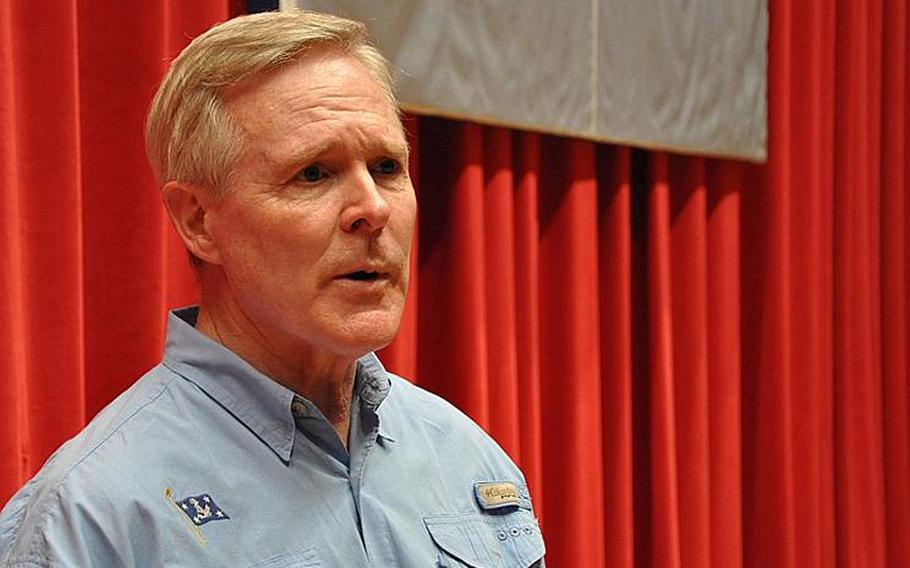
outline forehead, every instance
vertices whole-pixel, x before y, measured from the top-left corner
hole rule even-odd
[[[352,55],[330,48],[318,48],[288,63],[251,77],[227,89],[224,99],[227,110],[249,138],[277,143],[276,137],[292,135],[294,130],[306,130],[309,136],[327,128],[346,126],[371,129],[374,135],[380,132],[385,136],[404,137],[400,119],[386,92],[362,62]]]

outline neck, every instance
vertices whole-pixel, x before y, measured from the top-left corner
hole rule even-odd
[[[196,329],[229,349],[265,375],[314,403],[333,426],[343,444],[347,445],[351,405],[357,360],[318,352],[303,342],[261,329],[235,303],[218,301],[218,296],[207,292],[204,286],[196,325]]]

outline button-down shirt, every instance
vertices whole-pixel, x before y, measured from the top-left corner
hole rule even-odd
[[[486,567],[524,567],[536,564],[545,551],[522,473],[487,434],[447,402],[385,371],[373,353],[358,360],[347,449],[317,406],[259,372],[223,346],[194,329],[196,311],[192,308],[170,314],[164,360],[103,410],[80,434],[62,446],[0,513],[0,566],[213,566],[238,568],[295,566],[382,567],[475,566]]]

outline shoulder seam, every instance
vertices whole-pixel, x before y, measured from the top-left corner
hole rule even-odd
[[[57,481],[49,490],[43,501],[43,508],[37,512],[37,517],[34,524],[36,531],[32,536],[33,540],[38,539],[48,520],[52,510],[52,501],[60,498],[60,491],[73,471],[107,442],[117,432],[142,410],[157,400],[179,376],[172,376],[161,384],[157,392],[153,393],[146,401],[138,405],[129,415],[125,417],[102,439],[66,468]],[[42,562],[42,566],[46,565],[46,559],[41,559],[32,552],[29,556],[18,559],[11,566],[19,564],[37,563]],[[23,518],[15,526],[12,543],[17,541]],[[32,541],[32,545],[38,544]]]
[[[142,410],[156,401],[168,388],[178,376],[172,376],[167,380],[162,383],[157,391],[144,402],[140,404],[127,416],[122,419],[116,426],[112,427],[109,433],[102,439],[97,442],[91,449],[87,451],[77,460],[73,462],[61,477],[60,483],[66,480],[72,471],[101,448],[112,436],[118,432]]]
[[[387,371],[393,388],[398,383],[404,383],[404,388],[413,391],[415,396],[419,397],[421,403],[442,408],[452,413],[452,415],[465,424],[475,433],[488,440],[494,442],[497,448],[500,447],[493,437],[465,412],[450,401],[439,395],[407,380],[393,373]],[[434,424],[430,415],[422,414],[419,418],[422,423]]]

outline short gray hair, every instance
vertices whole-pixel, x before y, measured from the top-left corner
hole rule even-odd
[[[389,63],[377,49],[368,43],[366,27],[362,23],[335,16],[299,10],[292,10],[240,16],[213,27],[193,40],[172,63],[152,102],[146,125],[146,151],[160,187],[170,181],[182,181],[220,192],[228,185],[228,178],[243,150],[243,132],[226,111],[223,99],[224,90],[250,76],[275,68],[317,47],[333,47],[360,60],[384,90],[394,108],[398,106],[393,93]]]

